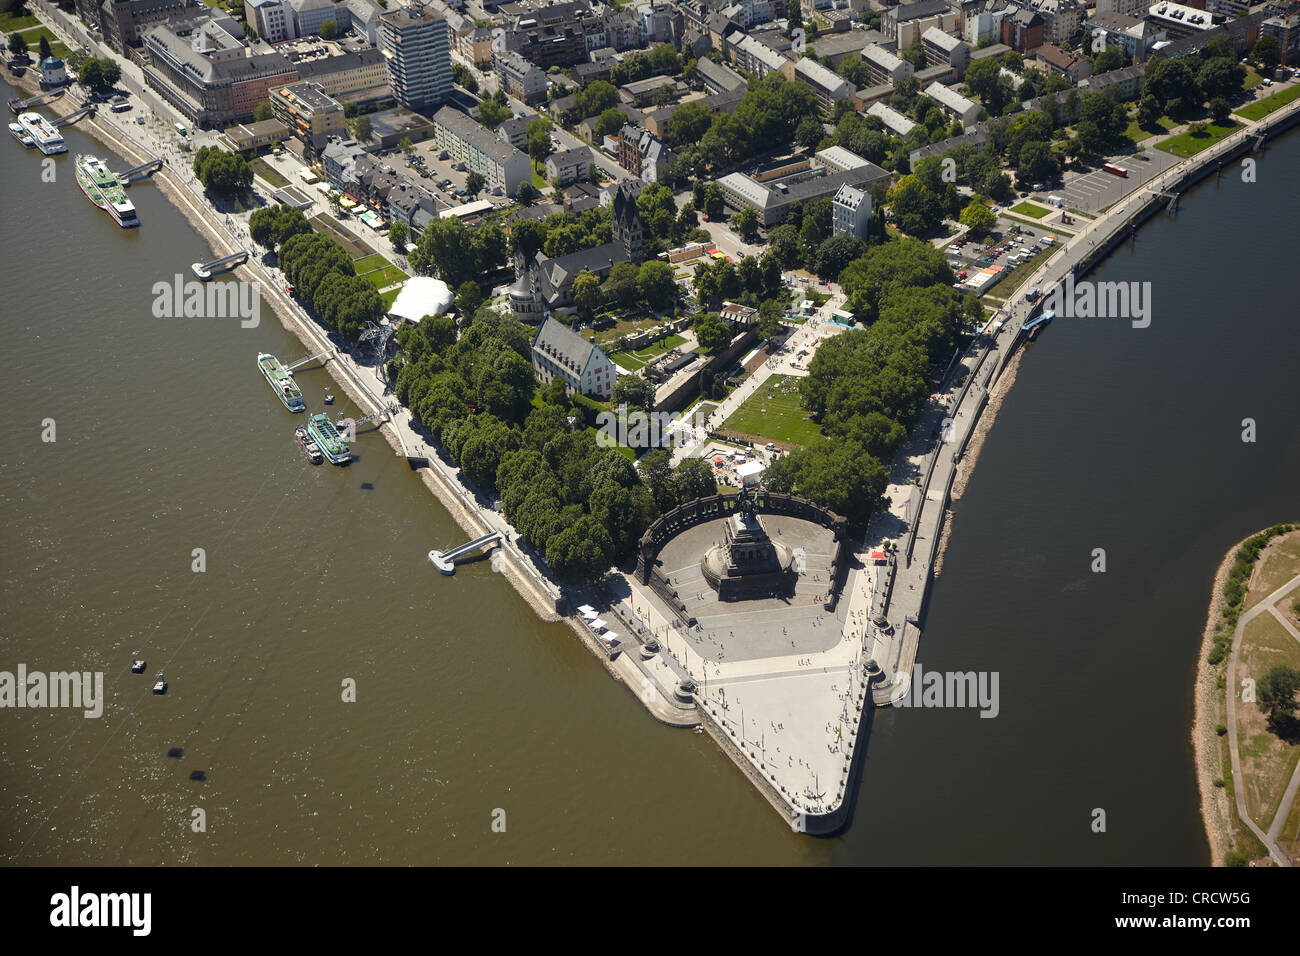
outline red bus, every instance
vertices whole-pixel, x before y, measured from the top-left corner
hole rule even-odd
[[[1120,177],[1127,178],[1128,174],[1127,170],[1115,164],[1108,162],[1104,162],[1101,167],[1103,171]]]

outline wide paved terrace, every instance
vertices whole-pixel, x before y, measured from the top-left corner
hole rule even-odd
[[[705,551],[723,539],[723,518],[690,528],[665,544],[658,562],[699,626],[687,630],[660,597],[629,574],[624,577],[632,591],[630,601],[638,617],[655,633],[667,654],[697,682],[697,701],[751,767],[797,815],[791,822],[799,827],[799,814],[823,815],[842,805],[861,716],[863,641],[871,585],[867,568],[854,566],[834,614],[823,608],[833,550],[832,532],[814,523],[784,516],[759,514],[771,537],[795,550],[798,577],[793,596],[722,602],[704,580],[698,564]]]

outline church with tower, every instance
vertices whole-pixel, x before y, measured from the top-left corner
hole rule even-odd
[[[539,325],[549,313],[573,307],[572,282],[584,269],[604,280],[615,265],[626,262],[639,265],[644,255],[644,230],[636,202],[640,184],[626,181],[614,188],[610,203],[611,211],[612,241],[604,245],[555,258],[546,257],[540,250],[530,262],[520,249],[516,249],[514,265],[517,278],[509,293],[512,313],[522,321]]]

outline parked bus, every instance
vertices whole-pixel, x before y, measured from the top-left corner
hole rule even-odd
[[[174,122],[173,126],[177,133],[183,137],[188,135],[186,127],[178,122]]]
[[[1123,178],[1127,178],[1128,174],[1127,170],[1115,164],[1108,162],[1102,164],[1101,169],[1106,172]]]

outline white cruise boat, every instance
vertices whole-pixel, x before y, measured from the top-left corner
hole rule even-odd
[[[56,127],[40,114],[27,112],[18,115],[18,122],[22,129],[30,135],[39,149],[47,155],[51,155],[66,152],[67,148],[63,137]]]

